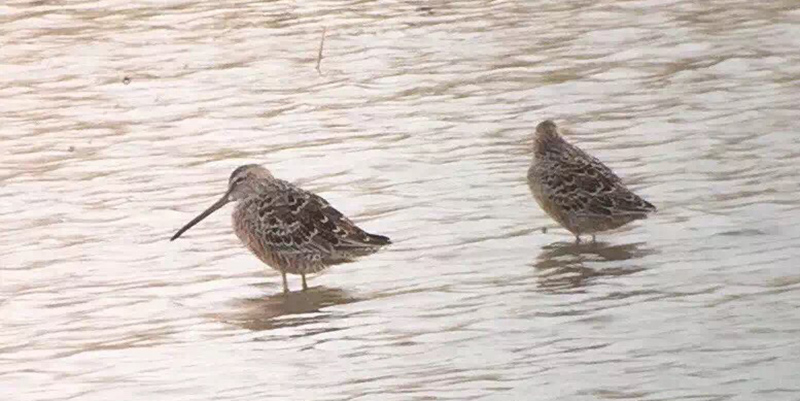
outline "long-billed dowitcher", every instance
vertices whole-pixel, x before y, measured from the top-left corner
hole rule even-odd
[[[187,230],[229,202],[238,202],[232,214],[235,233],[244,245],[263,262],[281,273],[284,292],[288,292],[286,273],[301,275],[303,290],[307,289],[306,274],[319,272],[332,265],[348,262],[360,256],[368,255],[391,243],[389,237],[366,233],[321,197],[283,180],[277,179],[264,167],[251,164],[239,167],[230,175],[227,192],[215,203],[175,233],[171,241],[176,239]]]
[[[649,213],[656,211],[656,207],[629,190],[615,173],[601,162],[562,138],[554,121],[546,120],[537,125],[534,141],[534,160],[528,172],[528,184],[537,202],[544,211],[561,225],[574,234],[579,243],[581,234],[592,234],[593,241],[596,233],[617,228],[634,220],[646,218]]]

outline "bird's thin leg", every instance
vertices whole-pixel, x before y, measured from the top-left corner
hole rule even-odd
[[[289,293],[288,285],[287,280],[286,273],[283,271],[281,271],[283,286],[283,292],[285,293]]]
[[[595,234],[592,234],[592,243],[595,243],[596,241],[596,239]]]
[[[303,290],[307,290],[308,289],[306,281],[306,275],[301,273],[302,281],[302,288]]]
[[[578,234],[575,235],[576,240],[576,244],[582,243],[581,242],[580,235]]]

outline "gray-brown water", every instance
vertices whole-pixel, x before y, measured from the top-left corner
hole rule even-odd
[[[800,400],[800,227],[798,106],[800,99],[800,4],[795,0],[755,1],[329,1],[105,1],[13,1],[0,7],[0,400],[378,400],[440,399],[463,400]],[[367,230],[392,236],[395,246],[312,279],[310,292],[281,296],[280,276],[247,253],[232,234],[228,206],[171,244],[169,235],[222,194],[233,167],[250,162],[264,163],[275,174],[319,193]],[[573,129],[570,139],[613,167],[633,189],[659,207],[656,216],[579,247],[536,206],[524,183],[533,126],[547,117]],[[314,68],[322,27],[328,27],[320,76]]]

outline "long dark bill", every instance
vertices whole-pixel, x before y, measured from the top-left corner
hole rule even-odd
[[[199,215],[193,219],[174,234],[170,240],[173,241],[182,235],[186,231],[211,214],[225,205],[229,202],[229,191],[226,194],[206,210]]]

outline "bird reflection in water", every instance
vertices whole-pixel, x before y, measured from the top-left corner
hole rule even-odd
[[[303,292],[294,292],[272,295],[260,298],[243,299],[237,302],[232,313],[224,316],[218,316],[221,320],[250,330],[259,331],[288,327],[293,327],[320,322],[330,317],[330,313],[325,313],[323,309],[331,306],[347,304],[362,300],[340,289],[321,287],[313,287]]]
[[[655,252],[647,248],[644,242],[615,245],[604,242],[589,242],[585,243],[565,242],[556,242],[542,248],[534,264],[538,272],[538,282],[540,288],[553,292],[562,292],[576,289],[589,284],[592,279],[605,276],[622,276],[635,273],[645,269],[630,263],[613,263],[634,260]]]

